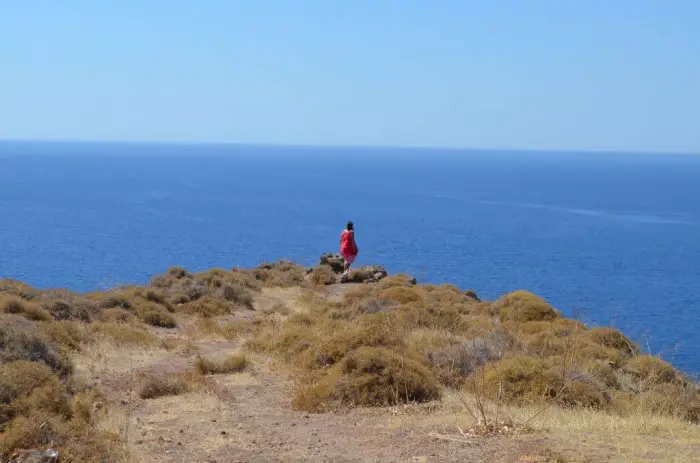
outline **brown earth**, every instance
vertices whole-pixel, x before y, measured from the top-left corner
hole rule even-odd
[[[198,355],[217,357],[240,352],[244,338],[227,340],[196,330],[194,318],[181,318],[177,329],[152,328],[169,348],[139,348],[117,349],[103,342],[76,357],[77,371],[86,379],[101,386],[110,412],[101,425],[123,435],[133,462],[256,462],[279,461],[368,462],[467,462],[494,461],[517,462],[593,461],[700,461],[700,442],[695,435],[680,442],[672,436],[637,436],[622,429],[615,437],[604,429],[595,430],[606,418],[598,415],[581,419],[580,428],[573,428],[578,412],[544,412],[523,431],[492,437],[475,437],[459,432],[474,423],[454,396],[437,403],[368,409],[358,408],[335,413],[313,414],[295,410],[290,406],[295,384],[284,366],[265,356],[247,354],[251,365],[241,373],[210,376],[202,387],[183,395],[147,400],[139,399],[139,386],[143,378],[154,375],[191,371]],[[304,311],[299,288],[263,289],[255,299],[255,311],[229,316],[229,320],[251,319],[255,313],[281,302],[294,311]],[[355,285],[332,285],[319,290],[329,299],[338,300]]]

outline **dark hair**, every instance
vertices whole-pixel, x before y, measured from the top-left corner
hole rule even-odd
[[[346,227],[348,230],[352,230],[354,229],[354,225],[352,221],[348,221]]]

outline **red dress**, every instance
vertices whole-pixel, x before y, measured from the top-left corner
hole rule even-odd
[[[354,231],[345,229],[341,235],[341,246],[340,250],[342,255],[345,257],[346,261],[354,260],[358,253],[358,249],[354,237]]]

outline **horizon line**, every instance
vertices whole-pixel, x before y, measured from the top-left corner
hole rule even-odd
[[[583,154],[601,155],[605,154],[642,155],[671,155],[694,156],[700,155],[700,151],[679,151],[625,150],[581,148],[529,148],[495,147],[464,147],[425,145],[377,144],[343,144],[309,143],[276,143],[229,141],[202,141],[180,140],[121,140],[99,139],[24,139],[0,138],[0,143],[53,144],[97,144],[130,145],[160,145],[183,146],[228,146],[251,147],[291,148],[336,149],[348,148],[371,149],[416,150],[416,151],[431,150],[458,152],[517,152],[540,153]]]

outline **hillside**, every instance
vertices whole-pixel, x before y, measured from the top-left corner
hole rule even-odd
[[[146,462],[157,461],[498,461],[521,462],[636,461],[700,461],[700,387],[660,358],[640,353],[640,347],[612,328],[586,326],[564,316],[542,299],[526,291],[516,291],[493,301],[481,301],[475,293],[447,285],[424,285],[407,276],[385,276],[377,268],[355,271],[342,284],[330,264],[309,270],[285,261],[252,269],[216,269],[196,274],[175,267],[144,286],[123,287],[99,293],[76,294],[66,290],[38,290],[16,281],[0,280],[0,461],[56,461],[47,449],[58,451],[58,461]]]

